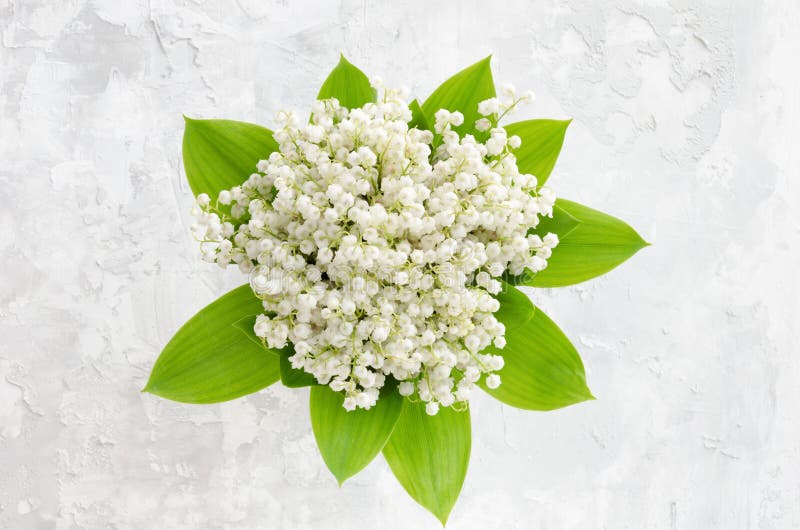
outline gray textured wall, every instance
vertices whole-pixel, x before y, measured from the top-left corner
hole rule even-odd
[[[536,90],[540,99],[523,117],[575,117],[552,182],[558,193],[625,218],[655,245],[606,277],[574,288],[531,292],[581,350],[597,401],[550,414],[521,412],[481,397],[473,402],[473,458],[463,493],[448,529],[800,529],[798,296],[800,177],[800,77],[796,69],[800,7],[796,1],[648,0],[513,2],[492,7],[489,2],[376,1],[0,0],[0,265],[0,528],[121,529],[267,528],[271,529],[440,528],[436,520],[409,500],[380,459],[340,490],[317,454],[307,417],[307,391],[274,388],[235,402],[205,407],[183,406],[138,393],[159,350],[181,323],[200,307],[242,280],[201,262],[187,228],[191,197],[180,171],[181,116],[226,117],[268,124],[279,107],[305,109],[341,50],[365,70],[424,95],[455,70],[493,52],[496,79]]]

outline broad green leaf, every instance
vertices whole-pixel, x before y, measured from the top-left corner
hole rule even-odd
[[[340,485],[347,479],[356,474],[369,464],[385,445],[402,410],[404,399],[397,391],[397,385],[390,379],[381,391],[377,404],[368,410],[362,409],[348,411],[343,408],[344,396],[343,392],[335,392],[328,386],[316,386],[311,389],[310,398],[310,414],[313,431],[321,454],[327,466],[336,478]]]
[[[280,378],[283,385],[290,388],[297,388],[309,386],[313,386],[318,384],[315,377],[311,374],[301,369],[297,369],[293,367],[289,359],[294,353],[292,346],[290,345],[279,351],[280,361]]]
[[[359,69],[348,61],[342,54],[338,63],[324,82],[317,97],[318,100],[336,98],[341,105],[349,109],[359,108],[365,104],[376,100],[376,91],[371,85],[367,76]]]
[[[460,111],[464,116],[464,124],[454,129],[461,135],[476,133],[475,126],[475,121],[481,117],[478,113],[477,107],[479,102],[494,97],[496,93],[490,65],[491,55],[457,73],[439,86],[427,99],[422,106],[428,124],[435,123],[434,114],[441,109],[446,109],[450,111]]]
[[[552,410],[588,400],[594,399],[586,384],[584,368],[577,351],[560,329],[540,310],[533,305],[525,294],[511,286],[507,285],[497,298],[501,306],[494,316],[505,325],[506,346],[500,350],[492,346],[486,349],[484,353],[502,355],[506,365],[498,372],[502,381],[497,389],[489,389],[481,382],[482,387],[492,396],[505,403],[518,408],[532,410]]]
[[[520,137],[522,141],[521,146],[513,152],[517,160],[517,164],[520,172],[534,175],[537,179],[539,186],[544,185],[551,173],[561,150],[567,128],[572,120],[564,120],[536,119],[509,124],[504,126],[509,136],[516,135]]]
[[[175,401],[190,403],[212,403],[230,400],[258,391],[277,381],[280,377],[278,352],[266,349],[261,345],[252,341],[237,327],[243,319],[263,311],[262,303],[253,294],[249,285],[243,285],[211,303],[190,319],[173,337],[166,346],[157,360],[144,391]]]
[[[557,199],[552,221],[545,219],[536,227],[535,232],[543,236],[548,232],[556,233],[559,237],[559,244],[554,248],[546,269],[534,275],[532,279],[524,284],[539,287],[557,287],[575,284],[591,279],[606,273],[616,267],[649,244],[641,238],[637,232],[623,221],[598,211],[564,199]],[[572,219],[577,220],[577,225],[573,224]]]
[[[270,130],[255,124],[229,120],[198,120],[185,117],[185,128],[183,140],[183,160],[188,182],[194,194],[206,193],[213,199],[223,190],[242,184],[256,169],[257,163],[279,149]]]
[[[412,119],[409,123],[409,129],[416,127],[417,129],[424,130],[432,130],[429,125],[429,124],[419,103],[415,98],[409,105],[409,107],[412,112]]]
[[[407,401],[390,437],[382,452],[395,476],[413,499],[432,513],[444,524],[460,493],[469,462],[471,443],[470,410],[458,411],[450,407],[442,407],[436,416],[426,415],[424,403]]]

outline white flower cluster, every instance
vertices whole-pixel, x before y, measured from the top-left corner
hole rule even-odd
[[[504,102],[494,98],[480,103],[482,118],[476,125],[486,138],[483,142],[468,134],[462,138],[451,129],[464,123],[461,112],[437,111],[434,132],[407,127],[412,116],[403,92],[380,87],[380,100],[349,111],[333,99],[315,102],[310,123],[304,125],[292,112],[279,113],[280,128],[273,135],[280,149],[258,164],[257,170],[243,185],[221,192],[213,204],[207,195],[199,196],[195,235],[202,243],[203,258],[223,266],[233,263],[250,276],[252,289],[262,299],[266,313],[258,316],[254,331],[272,349],[293,345],[292,366],[314,375],[317,381],[345,394],[345,409],[373,407],[388,376],[399,382],[398,393],[423,400],[429,413],[467,400],[482,376],[490,389],[499,386],[503,357],[481,353],[487,346],[505,347],[504,326],[492,315],[500,306],[494,295],[501,291],[501,275],[543,270],[558,237],[529,235],[541,215],[551,215],[555,197],[547,187],[536,191],[536,177],[519,173],[513,151],[521,142],[497,125],[499,118],[529,96],[517,98],[510,89]]]

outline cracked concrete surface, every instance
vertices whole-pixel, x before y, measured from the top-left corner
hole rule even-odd
[[[366,71],[424,96],[450,73],[492,52],[496,79],[536,90],[539,100],[519,117],[575,117],[552,182],[559,194],[627,219],[654,245],[606,277],[573,288],[529,292],[567,332],[583,355],[596,401],[546,415],[507,408],[483,396],[473,402],[473,455],[467,480],[448,529],[800,529],[798,295],[800,221],[799,76],[794,65],[799,45],[800,6],[795,1],[649,0],[510,2],[375,2],[116,0],[0,0],[0,265],[0,529],[119,529],[252,529],[439,528],[438,522],[407,497],[380,458],[339,490],[316,451],[308,420],[306,391],[275,387],[238,401],[207,407],[183,406],[138,393],[161,346],[194,311],[241,281],[234,271],[225,272],[202,263],[188,230],[191,196],[180,172],[181,115],[240,119],[269,125],[279,107],[305,109],[341,50]]]

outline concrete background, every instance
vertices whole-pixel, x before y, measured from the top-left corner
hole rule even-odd
[[[219,406],[183,406],[138,393],[159,351],[175,330],[199,308],[242,280],[201,262],[188,228],[191,198],[180,167],[182,112],[197,117],[225,117],[267,124],[281,106],[305,110],[341,51],[366,71],[424,96],[452,72],[492,52],[496,79],[536,90],[539,100],[519,117],[575,117],[551,183],[559,194],[624,218],[655,244],[603,279],[571,288],[531,293],[580,348],[597,401],[552,413],[519,412],[482,396],[473,403],[474,438],[471,467],[449,529],[708,529],[800,529],[798,282],[800,227],[800,78],[796,65],[800,39],[800,6],[796,1],[646,0],[512,2],[181,0],[0,0],[0,268],[0,529],[440,529],[439,524],[408,498],[380,458],[340,490],[323,465],[310,432],[306,390],[273,389]]]

